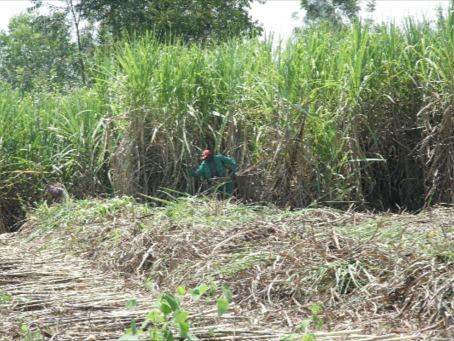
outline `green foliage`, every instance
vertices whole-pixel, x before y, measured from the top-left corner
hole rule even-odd
[[[221,285],[221,288],[227,302],[228,303],[230,303],[231,302],[233,297],[232,293],[228,287],[223,285],[222,287]]]
[[[212,0],[198,1],[176,0],[135,0],[116,2],[105,0],[82,0],[75,6],[86,19],[95,18],[99,23],[101,32],[107,32],[116,40],[125,35],[142,35],[147,31],[154,31],[162,42],[172,36],[181,38],[185,41],[205,41],[210,39],[221,41],[231,37],[251,34],[255,31],[260,32],[257,22],[253,21],[247,11],[252,0]]]
[[[0,291],[0,312],[2,309],[2,305],[7,305],[12,301],[14,300],[19,301],[26,301],[26,299],[19,297],[15,297],[11,294],[9,294],[1,290]]]
[[[0,290],[0,305],[9,303],[12,299],[13,301],[13,296],[10,294],[8,294]]]
[[[47,16],[30,13],[24,13],[13,18],[8,25],[9,32],[0,32],[0,81],[8,83],[14,88],[24,91],[51,91],[72,88],[78,81],[78,70],[74,56],[77,50],[75,44],[71,42],[71,32],[64,15],[57,13]]]
[[[43,203],[34,211],[39,220],[33,233],[29,234],[28,241],[32,240],[37,237],[60,230],[67,228],[69,224],[72,226],[84,226],[85,224],[103,220],[108,221],[114,220],[125,212],[129,213],[146,214],[149,212],[148,208],[145,206],[138,208],[134,208],[133,203],[133,199],[129,197],[122,197],[104,201],[98,200],[95,205],[92,200],[72,200],[66,204],[62,205],[56,205],[49,207]],[[109,236],[114,242],[121,235],[120,231],[117,231]],[[75,229],[70,233],[77,233],[79,229]]]
[[[139,335],[147,334],[150,341],[170,341],[175,340],[174,333],[178,330],[178,338],[193,340],[195,341],[199,339],[190,331],[191,327],[190,316],[188,311],[182,310],[181,305],[186,293],[186,289],[178,286],[176,295],[168,293],[160,295],[156,303],[156,309],[147,314],[145,320],[142,324],[140,329],[137,328],[134,320],[131,321],[131,328],[127,329],[124,335],[117,340],[120,341],[132,341],[139,340]],[[226,287],[222,285],[224,298],[217,298],[217,304],[218,316],[220,317],[227,312],[232,298],[230,290]],[[204,283],[190,291],[192,300],[199,301],[203,295],[207,292],[208,286]],[[134,309],[137,303],[133,298],[126,305],[128,309]]]
[[[137,305],[137,301],[135,299],[131,299],[127,302],[126,307],[127,308],[131,310],[134,310],[135,309]]]
[[[203,294],[207,292],[208,288],[209,287],[205,284],[201,284],[199,287],[190,290],[192,299],[195,301],[199,300]]]
[[[64,96],[43,94],[36,97],[29,96],[0,85],[0,172],[2,176],[2,184],[0,195],[3,205],[7,205],[9,201],[20,196],[26,203],[40,202],[46,199],[41,180],[43,176],[52,181],[64,183],[71,196],[76,197],[82,194],[107,193],[111,191],[106,172],[107,140],[105,128],[105,109],[96,95],[77,92]],[[8,211],[21,209],[16,202],[12,207],[4,210]],[[18,211],[15,216],[22,216]]]
[[[218,316],[220,317],[225,313],[228,311],[228,307],[229,305],[227,301],[224,299],[221,298],[217,299]]]
[[[452,159],[450,138],[454,133],[450,118],[453,91],[452,24],[452,12],[432,25],[410,21],[402,28],[393,25],[371,26],[356,23],[337,31],[326,25],[304,28],[304,34],[284,47],[274,48],[270,41],[248,40],[232,40],[209,48],[176,40],[171,44],[161,42],[157,36],[149,35],[122,41],[97,51],[92,89],[75,91],[65,96],[42,94],[31,97],[0,84],[0,153],[2,181],[1,193],[2,205],[20,196],[27,202],[43,200],[38,181],[44,176],[64,182],[72,196],[105,193],[135,196],[139,193],[162,200],[166,215],[172,219],[194,219],[190,199],[176,201],[172,199],[183,195],[162,188],[195,195],[207,185],[189,176],[188,171],[198,166],[200,150],[208,147],[235,158],[239,166],[238,186],[237,197],[250,201],[264,201],[287,207],[303,207],[312,204],[326,204],[345,208],[352,204],[365,205],[380,209],[406,206],[410,209],[417,209],[428,203],[450,202]],[[206,203],[208,215],[199,219],[214,219],[225,208]]]
[[[21,337],[21,340],[26,341],[42,341],[46,340],[42,337],[41,329],[32,329],[26,324],[22,324],[19,333]]]
[[[301,0],[301,7],[306,11],[305,20],[309,22],[319,21],[322,20],[336,24],[341,23],[347,20],[351,22],[358,19],[358,15],[361,9],[360,3],[363,2],[360,0]],[[369,0],[366,7],[369,12],[375,11],[375,0]]]

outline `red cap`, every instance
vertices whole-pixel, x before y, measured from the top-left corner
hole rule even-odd
[[[209,150],[204,150],[202,153],[201,159],[204,160],[210,155],[212,155],[212,152]]]

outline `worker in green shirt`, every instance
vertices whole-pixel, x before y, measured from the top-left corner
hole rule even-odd
[[[235,179],[236,167],[236,162],[233,158],[222,155],[215,155],[209,150],[203,150],[201,158],[202,162],[198,169],[190,171],[190,175],[196,177],[204,177],[208,182],[211,187],[213,184],[212,177],[218,177],[223,178],[227,177],[227,167],[230,170],[229,175],[230,179],[233,180]],[[219,188],[219,191],[225,193],[225,198],[232,196],[233,192],[233,184],[231,180]]]

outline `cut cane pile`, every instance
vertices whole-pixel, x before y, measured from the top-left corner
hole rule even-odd
[[[8,340],[19,340],[24,334],[22,326],[27,325],[29,333],[37,330],[44,340],[84,340],[91,335],[98,340],[117,340],[133,319],[140,322],[151,309],[159,294],[176,292],[178,286],[190,289],[205,283],[228,286],[234,295],[229,312],[220,319],[215,311],[201,302],[183,301],[193,324],[193,330],[201,339],[224,340],[281,340],[286,336],[297,333],[302,320],[311,318],[310,306],[316,304],[324,308],[319,316],[325,323],[315,334],[319,340],[447,340],[453,337],[454,258],[453,245],[454,208],[440,207],[415,214],[378,214],[317,208],[298,211],[286,211],[256,206],[245,206],[231,202],[181,200],[157,207],[134,203],[129,197],[102,201],[73,201],[66,205],[40,208],[30,215],[27,224],[17,233],[0,235],[0,334]],[[126,302],[134,296],[138,303],[136,310],[125,309]],[[209,336],[208,329],[214,329],[216,337]]]

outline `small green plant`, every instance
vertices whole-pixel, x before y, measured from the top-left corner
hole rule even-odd
[[[301,335],[297,334],[292,334],[282,340],[283,341],[294,341],[298,340],[307,341],[316,341],[316,336],[313,331],[305,333],[309,327],[314,331],[320,330],[324,324],[324,320],[318,316],[318,315],[324,311],[322,304],[318,303],[310,306],[309,308],[311,312],[311,318],[302,320],[301,325],[295,330],[300,332],[304,332],[305,334]]]
[[[21,336],[21,340],[26,341],[45,341],[42,337],[42,333],[40,329],[32,330],[31,330],[29,326],[25,324],[22,324],[19,333]]]
[[[187,293],[186,289],[180,286],[175,295],[169,293],[160,295],[156,303],[156,308],[148,313],[140,328],[137,328],[135,320],[131,320],[131,328],[125,330],[125,334],[117,340],[120,341],[138,341],[140,335],[144,335],[147,330],[149,341],[170,341],[175,340],[174,333],[178,332],[178,338],[193,341],[200,340],[190,331],[191,323],[189,320],[189,312],[182,309],[181,304],[183,298]],[[221,286],[223,297],[217,299],[217,309],[219,318],[228,311],[229,305],[232,299],[232,292],[225,286]],[[218,288],[211,280],[209,287],[204,283],[195,288],[190,290],[190,296],[193,301],[199,301],[205,293],[215,294]],[[133,310],[137,305],[136,299],[131,299],[126,304],[127,308]],[[214,334],[214,331],[210,330],[210,334]]]
[[[10,294],[5,293],[5,292],[0,290],[0,305],[2,304],[6,304],[10,302],[13,298],[14,297]]]

